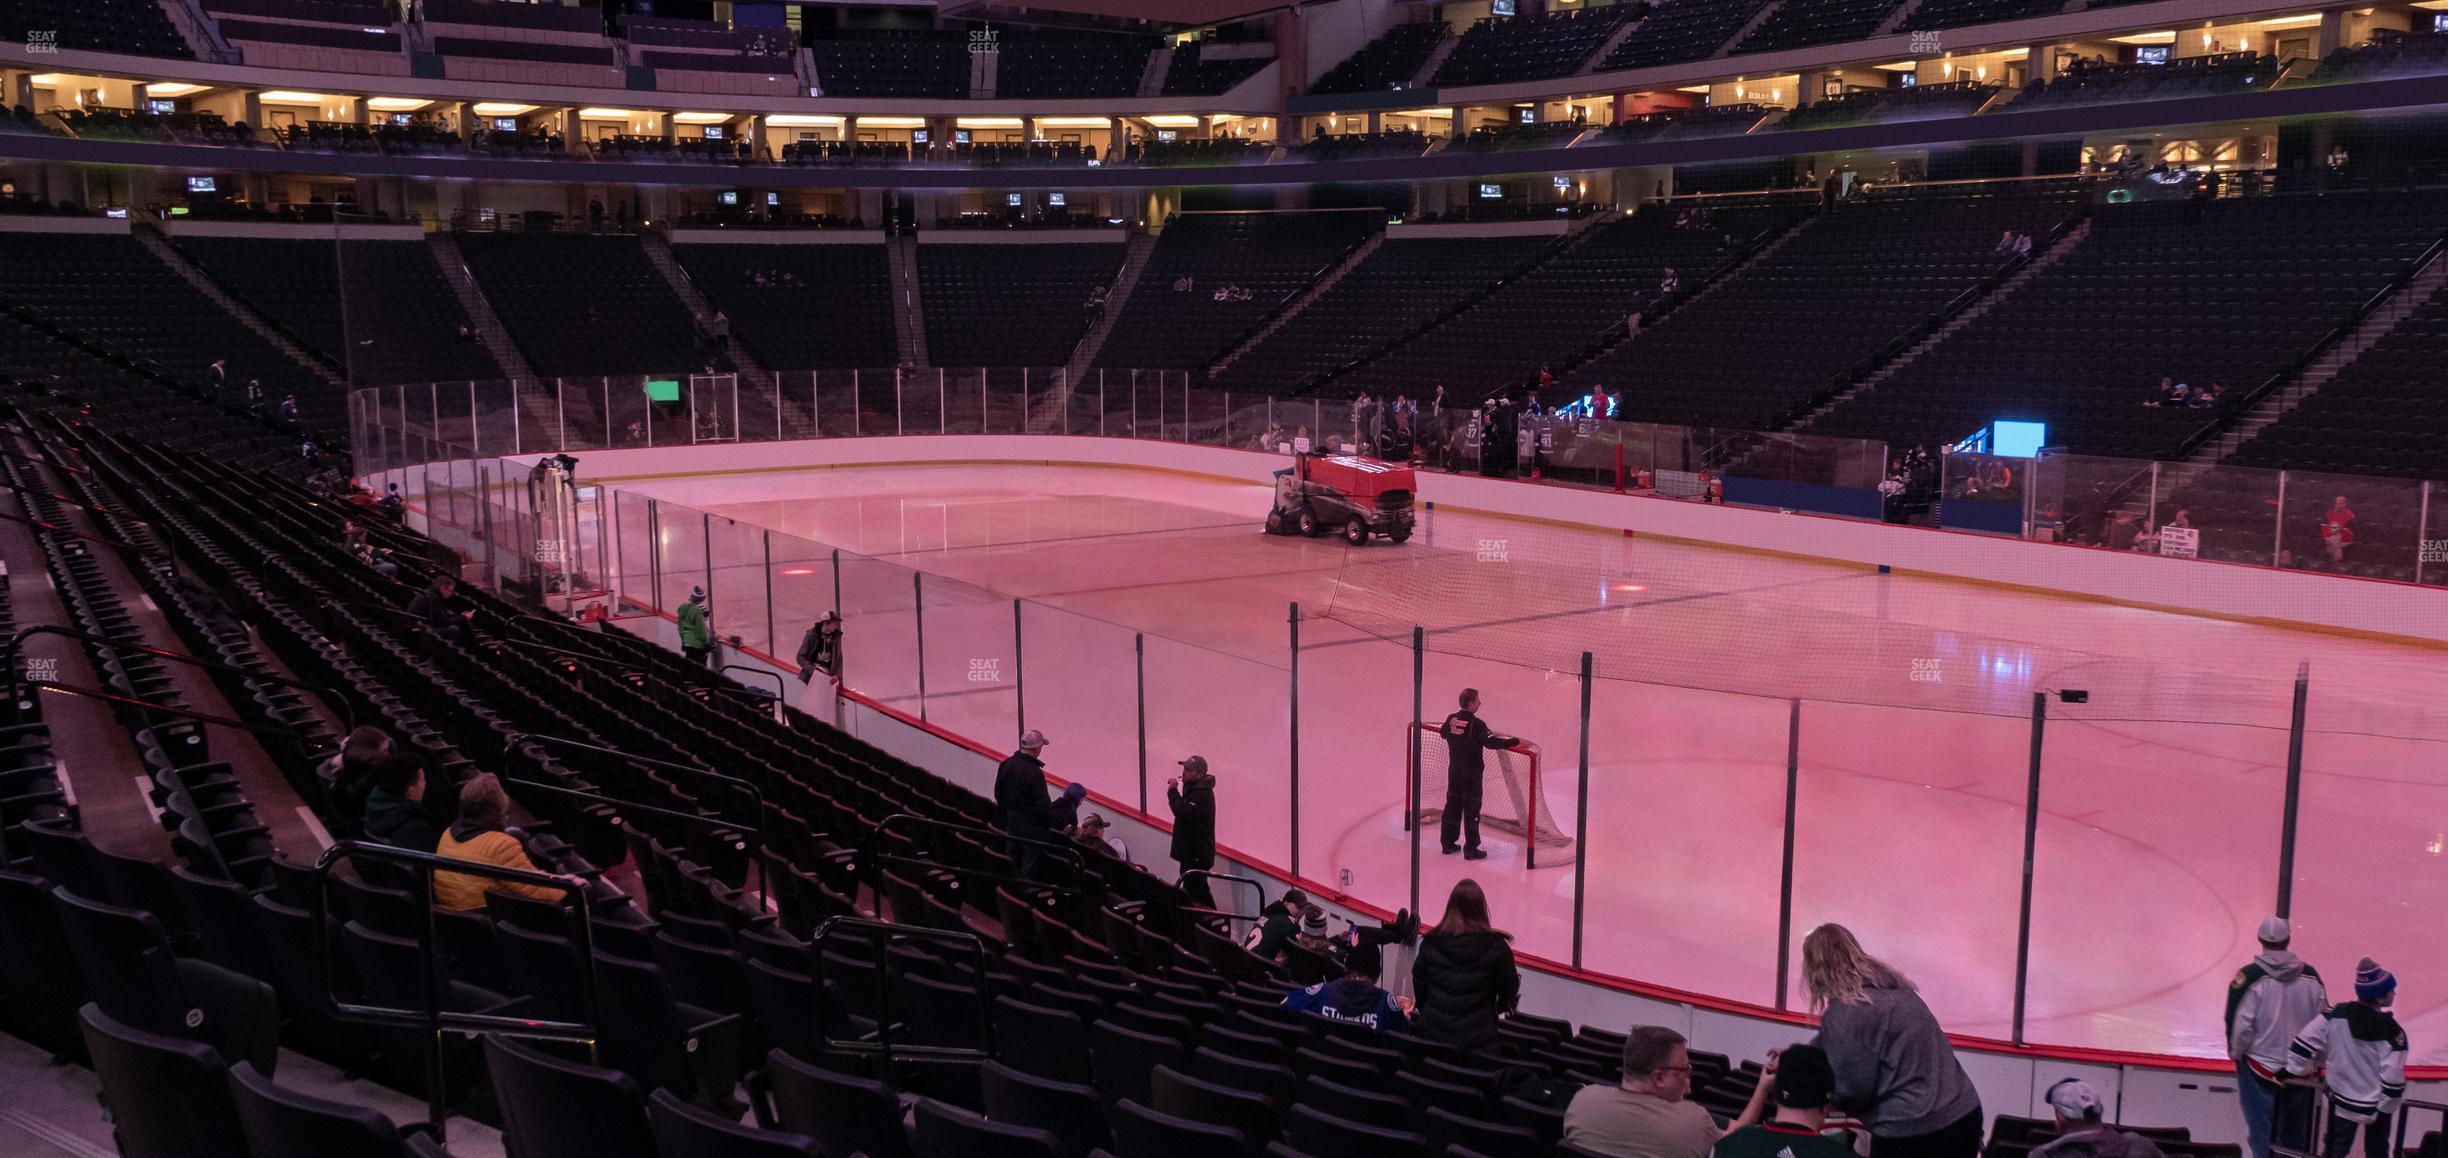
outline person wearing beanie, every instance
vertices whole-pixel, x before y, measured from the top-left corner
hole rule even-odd
[[[1327,915],[1323,908],[1313,904],[1302,910],[1299,929],[1291,942],[1303,949],[1339,962],[1348,943],[1338,943],[1330,936]]]
[[[1843,1136],[1824,1134],[1826,1120],[1835,1096],[1834,1072],[1825,1052],[1814,1045],[1796,1044],[1779,1052],[1769,1099],[1769,1120],[1729,1132],[1713,1149],[1713,1158],[1854,1158],[1854,1151]]]
[[[2163,1158],[2163,1151],[2149,1139],[2105,1125],[2105,1105],[2092,1085],[2078,1078],[2066,1078],[2052,1085],[2045,1096],[2054,1116],[2058,1136],[2035,1150],[2033,1158],[2045,1154],[2052,1158]]]
[[[2229,1056],[2238,1069],[2238,1097],[2246,1122],[2251,1158],[2269,1158],[2273,1142],[2301,1151],[2310,1145],[2311,1091],[2283,1085],[2281,1078],[2289,1063],[2290,1044],[2297,1032],[2329,1007],[2325,986],[2317,971],[2290,950],[2291,926],[2285,918],[2273,916],[2262,921],[2256,934],[2263,950],[2234,975],[2227,994],[2225,1020]]]
[[[2385,1158],[2389,1154],[2392,1118],[2404,1096],[2408,1038],[2390,1011],[2398,985],[2395,976],[2368,956],[2358,961],[2354,1001],[2342,1003],[2311,1019],[2291,1043],[2287,1070],[2299,1076],[2321,1071],[2330,1098],[2330,1119],[2322,1148],[2323,1158],[2344,1158],[2352,1148],[2358,1127],[2363,1131],[2364,1158]]]
[[[679,641],[683,654],[690,662],[709,667],[713,667],[712,635],[707,597],[703,587],[696,587],[676,615]]]

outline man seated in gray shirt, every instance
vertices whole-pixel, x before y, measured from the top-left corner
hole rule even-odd
[[[1773,1052],[1740,1118],[1722,1130],[1705,1109],[1688,1100],[1692,1067],[1685,1037],[1673,1030],[1655,1026],[1635,1026],[1628,1032],[1623,1051],[1623,1075],[1619,1087],[1587,1086],[1575,1094],[1564,1116],[1563,1141],[1590,1153],[1619,1158],[1707,1158],[1719,1140],[1729,1132],[1758,1122],[1777,1069]]]

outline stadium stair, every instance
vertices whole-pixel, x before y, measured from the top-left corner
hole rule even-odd
[[[1753,13],[1750,19],[1735,32],[1732,37],[1710,54],[1709,59],[1717,59],[1729,56],[1737,46],[1741,45],[1761,27],[1766,24],[1783,5],[1781,0],[1771,0]]]
[[[1046,396],[1029,417],[1030,433],[1047,433],[1060,427],[1067,413],[1069,384],[1081,380],[1088,371],[1135,289],[1155,247],[1156,239],[1153,234],[1139,233],[1128,238],[1125,259],[1109,291],[1105,310],[1082,338],[1065,368],[1064,385]]]
[[[1670,317],[1704,300],[1741,276],[1743,272],[1772,255],[1818,220],[1815,215],[1803,219],[1719,271],[1690,295],[1653,318],[1644,318],[1643,331],[1650,330]],[[1613,352],[1638,335],[1625,333],[1615,335],[1577,357],[1557,364],[1552,371],[1560,379]]]
[[[1871,37],[1882,37],[1896,34],[1902,31],[1906,23],[1922,6],[1924,0],[1904,0],[1884,18],[1877,28],[1872,32]]]
[[[2368,351],[2448,284],[2448,256],[2434,249],[2428,261],[2382,302],[2362,317],[2351,332],[2325,350],[2304,369],[2242,413],[2227,428],[2187,456],[2188,464],[2215,465],[2225,461],[2256,435],[2302,403]]]
[[[1840,405],[1870,391],[1913,362],[1917,357],[1985,314],[2027,282],[2058,262],[2090,235],[2090,221],[2078,220],[2056,236],[2045,249],[1993,288],[1949,316],[1935,329],[1855,384],[1835,393],[1783,428],[1789,432],[1806,433],[1816,421]]]
[[[1452,54],[1460,40],[1459,35],[1446,35],[1440,39],[1436,46],[1412,77],[1406,87],[1415,89],[1430,87],[1432,79]],[[1598,58],[1603,59],[1603,54]]]
[[[294,361],[310,370],[336,390],[346,386],[343,376],[328,361],[311,353],[292,339],[278,327],[233,296],[205,272],[188,261],[158,230],[140,222],[132,222],[131,234],[157,259],[197,290],[201,295]]]
[[[1136,94],[1142,98],[1161,97],[1174,55],[1174,49],[1170,46],[1164,46],[1150,53],[1145,69],[1137,87]]]
[[[1644,20],[1630,20],[1621,24],[1576,71],[1575,75],[1590,75],[1603,70],[1604,64],[1624,41],[1638,31]],[[1450,44],[1455,38],[1448,37],[1446,42]]]
[[[644,251],[649,261],[689,310],[701,334],[710,332],[716,311],[672,253],[667,235],[653,230],[640,234]],[[735,332],[725,334],[725,352],[743,382],[769,398],[774,388],[774,375],[757,360]]]
[[[505,371],[520,381],[535,380],[537,374],[508,335],[506,327],[477,283],[451,233],[438,230],[426,234],[426,240],[452,289],[488,351]]]
[[[1324,271],[1273,314],[1207,368],[1207,374],[1211,377],[1251,351],[1363,263],[1385,243],[1385,233],[1378,230],[1344,256],[1342,261]]]
[[[897,237],[886,242],[895,308],[894,318],[900,365],[905,368],[925,368],[929,366],[922,293],[917,275],[916,239],[911,237]]]

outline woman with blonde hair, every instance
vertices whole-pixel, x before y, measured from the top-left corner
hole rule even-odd
[[[1979,1096],[1934,1017],[1909,980],[1898,969],[1868,954],[1848,928],[1830,923],[1812,930],[1803,943],[1803,982],[1822,1027],[1814,1043],[1827,1053],[1835,1078],[1836,1105],[1856,1116],[1871,1133],[1871,1158],[1975,1158],[1981,1147],[1983,1123]]]
[[[1422,1037],[1451,1044],[1466,1051],[1487,1051],[1498,1045],[1497,1020],[1500,1013],[1511,1010],[1519,999],[1520,977],[1510,946],[1510,934],[1493,928],[1484,892],[1475,880],[1465,877],[1452,889],[1443,919],[1422,936],[1411,976],[1417,1005],[1412,1031]]]

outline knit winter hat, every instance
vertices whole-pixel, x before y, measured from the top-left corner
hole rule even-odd
[[[1302,913],[1302,926],[1304,931],[1313,934],[1323,934],[1327,928],[1327,918],[1323,909],[1312,905]]]
[[[2358,961],[2355,979],[2355,990],[2358,1000],[2369,1002],[2377,1001],[2394,992],[2398,983],[2392,973],[2379,965],[2374,959],[2367,956]]]

